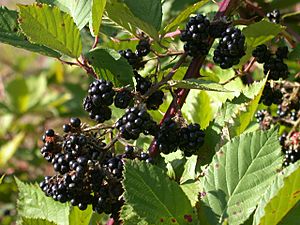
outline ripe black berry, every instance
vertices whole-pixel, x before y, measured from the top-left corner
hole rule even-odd
[[[262,44],[264,45],[260,45],[255,48],[252,53],[253,57],[255,57],[257,62],[259,63],[263,63],[267,62],[270,58],[271,57],[271,53],[268,49],[266,45]]]
[[[219,64],[222,69],[226,69],[238,64],[240,62],[240,58],[245,55],[245,37],[238,28],[229,27],[222,34],[219,44],[214,52],[214,56],[213,59],[215,63]]]
[[[267,113],[267,111],[265,110],[260,110],[256,112],[255,117],[256,118],[258,123],[262,122],[264,119]]]
[[[88,89],[89,96],[91,96],[92,101],[95,106],[104,106],[102,105],[108,106],[112,104],[113,102],[113,98],[115,94],[114,90],[111,88],[113,88],[113,84],[109,81],[105,81],[107,80],[99,79],[101,80],[96,80],[90,84],[89,91]]]
[[[81,123],[81,120],[78,118],[73,117],[70,119],[70,123],[72,127],[76,128],[80,127]]]
[[[278,47],[278,48],[276,52],[276,54],[277,58],[281,59],[285,59],[283,58],[287,59],[288,57],[288,52],[289,54],[288,47],[286,46],[282,46],[284,47]]]
[[[142,57],[145,56],[150,53],[150,44],[148,39],[141,39],[136,47],[136,54],[138,57]]]
[[[179,124],[172,120],[173,119],[168,119],[163,122],[163,123],[160,127],[160,128],[156,137],[157,144],[159,151],[165,154],[167,154],[176,151],[177,147],[178,149],[180,138],[180,129]]]
[[[268,12],[266,15],[269,20],[270,21],[274,23],[279,23],[280,21],[280,16],[281,18],[280,11],[277,9],[273,10],[272,12]]]
[[[131,92],[128,90],[125,90],[118,92],[115,97],[114,102],[115,106],[118,108],[124,109],[128,107],[131,102],[133,97]]]
[[[267,76],[268,73],[268,79],[277,80],[280,78],[285,79],[287,78],[289,74],[288,67],[280,58],[271,57],[268,61],[265,62],[264,67],[264,72]]]
[[[63,127],[63,131],[66,133],[70,132],[72,129],[70,125],[68,124],[64,124]]]
[[[209,28],[209,35],[214,38],[219,38],[221,37],[223,32],[226,32],[224,31],[228,28],[229,22],[225,19],[227,18],[221,18],[220,20],[211,22]]]
[[[132,107],[127,109],[125,114],[116,122],[116,126],[117,128],[120,132],[122,137],[128,140],[131,139],[135,140],[138,138],[140,134],[144,132],[146,134],[151,134],[154,129],[155,131],[156,124],[151,118],[147,111],[143,109],[139,109],[138,107]]]
[[[183,128],[180,129],[180,141],[179,148],[183,151],[184,151],[185,156],[190,156],[196,153],[199,149],[204,143],[204,139],[205,133],[200,129],[200,125],[198,124],[189,124],[187,127]]]
[[[148,99],[146,101],[146,105],[147,109],[153,110],[157,110],[159,107],[163,102],[164,92],[160,90],[157,91],[150,95]]]
[[[186,29],[181,32],[181,36],[180,37],[181,41],[186,42],[184,46],[184,50],[192,57],[196,57],[200,55],[206,55],[208,52],[208,43],[209,31],[210,21],[204,15],[198,14],[197,16],[191,17],[186,25]]]
[[[52,129],[50,129],[46,131],[45,134],[45,135],[49,137],[53,137],[55,134],[54,130]]]
[[[141,93],[141,95],[143,95],[148,91],[152,84],[150,80],[147,78],[142,77],[141,75],[136,72],[135,73],[135,78],[137,83],[136,86],[136,91]]]
[[[87,96],[84,100],[83,102],[83,106],[86,111],[90,113],[89,114],[90,118],[98,122],[98,123],[102,123],[105,121],[110,119],[112,114],[111,110],[108,106],[104,105],[97,106],[95,105],[94,104],[91,96]]]
[[[271,87],[269,81],[265,86],[260,100],[263,104],[267,106],[271,106],[272,104],[272,103],[277,105],[282,103],[283,99],[283,95],[279,89],[273,88]]]

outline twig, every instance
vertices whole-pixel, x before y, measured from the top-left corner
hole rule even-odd
[[[97,45],[99,41],[99,36],[97,35],[96,34],[94,42],[92,46],[92,49],[96,48]]]

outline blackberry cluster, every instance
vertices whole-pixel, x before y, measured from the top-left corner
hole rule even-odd
[[[217,47],[215,51],[214,50],[214,55],[213,59],[215,63],[219,65],[222,69],[226,69],[238,64],[240,62],[240,58],[245,55],[245,37],[238,28],[229,27],[222,33],[221,38]]]
[[[156,137],[157,144],[159,151],[165,154],[168,154],[177,150],[178,146],[179,146],[180,128],[179,124],[175,122],[175,121],[171,119],[167,119],[161,125]]]
[[[283,147],[282,151],[284,152],[285,156],[284,163],[283,161],[283,166],[288,166],[292,163],[294,163],[299,160],[300,160],[300,132],[294,132],[288,140],[286,136],[285,135],[285,139],[283,143]]]
[[[206,55],[208,52],[208,43],[210,22],[207,17],[201,14],[198,14],[197,16],[191,17],[186,25],[186,29],[181,32],[181,36],[180,37],[181,41],[186,42],[184,46],[184,49],[190,56],[195,57],[202,55]]]
[[[117,121],[115,125],[116,127],[120,132],[122,137],[126,139],[127,140],[131,139],[135,140],[138,139],[139,135],[144,132],[145,136],[149,134],[154,136],[157,129],[157,124],[153,121],[151,117],[147,112],[146,110],[138,108],[139,107],[132,107],[127,109],[126,108],[126,113]]]
[[[205,133],[200,129],[200,125],[198,124],[189,124],[187,127],[183,128],[181,128],[180,133],[180,141],[179,148],[184,152],[185,156],[189,156],[188,157],[196,153],[199,149],[204,143],[204,139]]]
[[[271,57],[271,53],[268,49],[266,45],[263,44],[258,46],[253,50],[252,54],[254,58],[255,57],[257,62],[259,63],[263,63],[267,62],[270,58]]]
[[[146,105],[147,109],[152,110],[157,110],[162,103],[163,103],[164,93],[163,91],[159,90],[157,90],[147,98],[146,103]],[[140,75],[136,72],[135,71],[136,87],[136,91],[140,93],[142,95],[146,94],[146,93],[150,88],[152,86],[152,82],[147,78],[145,78]]]
[[[111,109],[107,106],[109,106],[113,103],[113,99],[115,94],[115,92],[113,89],[113,84],[109,81],[105,81],[107,80],[99,79],[101,80],[96,80],[90,84],[88,92],[88,96],[84,99],[83,104],[84,110],[88,112],[91,119],[93,119],[99,123],[103,123],[105,121],[110,119],[112,114]]]
[[[131,91],[124,89],[126,90],[123,90],[117,93],[114,100],[114,105],[118,108],[124,109],[128,107],[132,101],[133,97]]]
[[[282,103],[283,99],[283,95],[280,90],[281,89],[272,88],[269,82],[268,83],[267,82],[263,91],[262,96],[260,100],[263,104],[267,106],[272,106],[270,105],[275,104],[277,105]]]
[[[210,23],[209,30],[209,35],[214,38],[219,38],[221,37],[223,32],[225,32],[228,27],[230,23],[230,22],[227,21],[226,17],[222,17],[221,19],[217,21],[213,21]]]
[[[260,110],[256,112],[255,117],[256,118],[258,123],[264,122],[263,121],[265,117],[268,113],[266,110]]]
[[[283,61],[283,59],[287,58],[288,54],[288,49],[286,46],[282,47],[279,47],[276,51],[275,55],[272,55],[272,54],[268,49],[266,45],[259,45],[254,49],[252,53],[253,57],[255,57],[258,63],[263,63],[264,65],[264,71],[265,75],[269,74],[268,79],[277,80],[280,78],[285,79],[287,78],[289,74],[288,67]]]
[[[133,67],[133,69],[137,70],[143,67],[145,63],[143,62],[142,61],[144,56],[148,55],[150,52],[150,44],[149,39],[141,39],[136,47],[136,51],[134,53],[131,49],[121,50],[119,52],[120,55],[127,59],[128,63]]]
[[[205,135],[204,131],[201,130],[199,124],[190,124],[186,127],[181,128],[178,123],[171,119],[167,119],[161,126],[158,133],[156,137],[156,141],[159,149],[161,153],[167,154],[176,151],[178,147],[184,152],[184,155],[188,157],[196,153],[199,149],[204,143],[204,139]]]
[[[280,21],[281,15],[279,10],[277,9],[276,9],[272,11],[267,13],[266,15],[270,22],[276,23],[280,23]]]

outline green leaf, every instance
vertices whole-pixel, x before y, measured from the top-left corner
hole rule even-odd
[[[200,182],[198,181],[193,180],[189,180],[184,183],[180,185],[180,186],[185,193],[186,195],[189,199],[193,207],[195,206],[198,201],[198,198],[199,194],[202,190],[202,186]]]
[[[177,26],[189,17],[190,15],[191,14],[196,11],[208,2],[210,1],[208,0],[202,0],[190,6],[184,10],[180,12],[178,16],[164,28],[163,32],[166,33],[170,31],[172,29]]]
[[[25,136],[25,134],[21,132],[22,133],[17,134],[13,139],[2,146],[1,145],[0,152],[0,167],[3,167],[7,162],[14,154],[15,153],[22,142]]]
[[[74,20],[74,21],[79,29],[80,30],[88,23],[90,19],[91,9],[92,0],[71,0],[73,1],[67,0],[39,0],[36,2],[44,3],[50,5],[54,5],[61,9],[63,11],[71,15]]]
[[[133,83],[132,79],[134,75],[131,67],[125,58],[121,57],[119,53],[113,50],[109,49],[103,49],[97,48],[87,53],[86,57],[92,66],[99,77],[109,80],[113,82],[115,86],[122,86],[134,84]]]
[[[120,219],[121,217],[123,222],[124,221],[123,225],[134,225],[132,224],[141,225],[148,225],[148,223],[143,219],[136,214],[133,209],[130,205],[124,204],[126,205],[123,205],[121,210]]]
[[[8,99],[7,99],[9,104],[16,113],[22,113],[26,112],[29,107],[30,98],[27,84],[24,78],[18,77],[17,78],[13,80],[8,83],[5,89],[6,89]]]
[[[182,175],[180,179],[180,184],[182,184],[189,180],[194,180],[196,176],[196,169],[197,161],[197,157],[198,156],[194,155],[188,158],[184,165],[184,170]]]
[[[300,162],[296,163],[298,164],[294,164],[285,169],[282,173],[278,174],[276,179],[272,186],[271,186],[266,190],[265,194],[259,204],[254,217],[254,224],[266,225],[271,224],[278,224],[299,201],[300,199]]]
[[[22,223],[20,224],[25,225],[56,225],[56,223],[51,222],[47,220],[41,219],[26,218],[22,218]]]
[[[63,12],[56,6],[52,7],[44,4],[34,4],[29,6],[25,5],[19,5],[20,11],[20,16],[19,20],[22,31],[27,35],[31,42],[44,45],[60,52],[71,57],[76,58],[80,56],[82,50],[82,46],[80,34],[79,30],[76,26],[71,16]]]
[[[143,21],[134,15],[132,12],[125,3],[120,2],[117,0],[108,0],[106,6],[106,10],[108,18],[134,35],[136,35],[138,30],[139,29],[143,30],[146,33],[151,37],[156,40],[159,38],[157,30],[151,25]]]
[[[17,203],[17,209],[19,217],[25,217],[35,219],[44,219],[55,223],[58,225],[69,225],[69,206],[67,203],[63,204],[56,201],[49,197],[47,197],[37,184],[34,185],[30,184],[26,184],[15,178],[19,191],[19,195]]]
[[[289,53],[289,59],[292,60],[296,60],[294,61],[300,60],[300,44],[298,44],[293,50],[293,51]]]
[[[214,113],[211,104],[211,100],[209,96],[205,91],[191,90],[184,105],[182,109],[182,111],[189,121],[193,122],[194,123],[199,123],[202,129],[204,129],[208,126],[210,121],[213,119],[213,115]]]
[[[93,35],[95,36],[98,35],[100,28],[100,27],[102,20],[102,15],[103,15],[106,3],[106,0],[92,0],[92,27],[91,25],[92,29],[91,30]]]
[[[196,89],[209,91],[224,92],[230,92],[230,91],[224,88],[221,84],[210,81],[203,80],[197,79],[188,79],[186,80],[172,80],[168,81],[168,85],[171,87],[177,88],[192,89]]]
[[[266,20],[262,20],[262,21],[252,24],[244,28],[242,31],[246,38],[246,46],[247,44],[246,54],[241,60],[241,64],[242,64],[250,58],[255,47],[271,40],[276,36],[282,31],[285,29],[281,25],[270,22]]]
[[[1,185],[5,176],[5,174],[3,174],[0,179],[0,183]]]
[[[300,222],[300,216],[299,212],[300,210],[300,201],[298,201],[298,202],[292,210],[290,210],[288,214],[283,218],[279,224],[279,225],[296,224],[299,220]]]
[[[72,207],[70,212],[69,219],[69,225],[88,225],[91,219],[93,212],[92,207],[90,204],[87,209],[83,211],[81,210],[77,207]]]
[[[233,225],[238,224],[243,224],[255,209],[259,199],[263,196],[267,187],[272,184],[276,176],[276,172],[281,166],[282,161],[281,154],[281,147],[278,141],[277,133],[277,129],[271,129],[266,132],[260,131],[243,134],[234,138],[223,146],[215,155],[205,175],[201,180],[203,187],[202,200],[205,205],[204,207],[205,213],[210,224],[221,224],[224,220],[228,219],[228,223]]]
[[[0,42],[2,42],[11,45],[15,47],[21,48],[48,56],[52,57],[59,58],[61,55],[53,50],[41,45],[34,44],[29,42],[25,36],[21,33],[17,22],[18,17],[18,13],[16,11],[10,10],[3,6],[1,6],[0,9]]]
[[[133,14],[135,16],[141,20],[152,26],[158,31],[160,30],[162,19],[162,5],[161,0],[138,0],[140,1],[132,0],[124,0],[125,4],[126,4]]]
[[[166,174],[159,168],[153,165],[142,162],[130,161],[125,164],[124,179],[123,183],[125,191],[124,195],[126,203],[131,206],[136,214],[150,224],[159,224],[163,222],[163,224],[187,224],[186,217],[191,217],[194,221],[188,224],[196,224],[196,218],[189,200],[176,182],[170,180]]]

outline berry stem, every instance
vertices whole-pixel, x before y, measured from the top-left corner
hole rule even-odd
[[[300,127],[300,116],[297,121],[295,123],[290,132],[288,133],[287,138],[290,138],[294,132],[296,132],[298,127]]]
[[[92,49],[96,48],[97,45],[99,41],[99,37],[100,36],[96,35],[94,41],[93,46],[92,44]]]
[[[167,119],[174,116],[178,109],[178,105],[181,109],[189,93],[189,89],[178,89],[174,92],[177,96],[177,102],[174,98],[163,118],[160,123],[161,124]],[[189,66],[187,71],[183,79],[196,78],[200,77],[200,75],[199,71],[203,64],[205,60],[206,56],[201,56],[194,58]],[[230,14],[234,8],[235,8],[239,5],[239,1],[235,0],[224,0],[224,1],[220,3],[219,9],[215,17],[215,19],[217,19],[223,16]],[[151,157],[152,157],[156,156],[159,152],[158,151],[157,144],[155,140],[153,140],[148,150]],[[209,42],[209,49],[212,46],[214,39],[210,37]],[[170,75],[171,77],[174,75]]]

